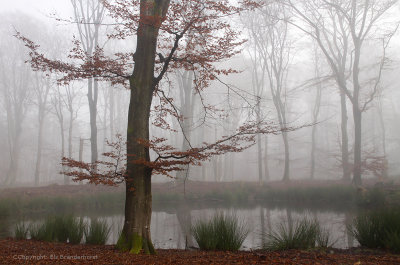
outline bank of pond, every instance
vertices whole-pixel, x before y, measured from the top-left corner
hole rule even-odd
[[[252,250],[256,249],[279,250],[293,249],[340,248],[345,249],[359,246],[387,250],[397,253],[400,252],[400,209],[395,203],[398,191],[389,191],[377,186],[364,191],[360,191],[350,186],[323,187],[275,190],[271,189],[265,194],[246,187],[203,194],[155,193],[153,199],[153,209],[151,225],[152,240],[157,249],[178,249],[199,248],[203,250]],[[108,192],[88,196],[82,195],[75,197],[51,196],[37,196],[33,198],[12,197],[0,199],[0,237],[10,237],[55,242],[67,242],[71,244],[116,244],[123,225],[124,194],[120,192]]]

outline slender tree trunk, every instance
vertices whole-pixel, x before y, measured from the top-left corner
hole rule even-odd
[[[265,238],[266,240],[267,234],[265,228],[265,220],[264,209],[261,205],[260,207],[260,217],[261,233],[261,247],[264,248],[266,244]]]
[[[288,137],[287,132],[283,132],[282,135],[283,140],[284,144],[285,156],[284,166],[283,181],[289,181],[290,179],[290,171],[289,173],[290,167],[290,157],[289,148]]]
[[[17,135],[14,136],[14,141],[13,141],[11,153],[10,158],[10,163],[7,172],[7,177],[5,181],[5,186],[10,186],[15,184],[19,167],[20,146],[20,134],[21,133],[17,132]]]
[[[269,166],[268,159],[268,135],[265,135],[265,139],[264,144],[265,144],[264,157],[264,168],[265,176],[265,180],[268,181],[270,180]]]
[[[70,111],[69,123],[68,132],[68,157],[71,158],[72,158],[72,142],[73,126],[73,113],[71,109]]]
[[[353,104],[353,114],[355,130],[354,147],[354,168],[353,183],[356,185],[360,185],[362,184],[361,175],[361,152],[362,120],[362,114],[357,105],[359,104]]]
[[[63,121],[61,118],[60,123],[60,127],[61,145],[61,158],[65,157],[65,137]],[[64,185],[69,185],[70,178],[65,173],[64,176]],[[65,166],[63,164],[62,168],[62,172],[67,172],[64,170],[66,170]]]
[[[39,114],[42,117],[39,117],[39,128],[38,135],[37,154],[36,163],[34,176],[35,182],[35,186],[38,186],[40,181],[40,174],[41,162],[42,152],[43,132],[44,114],[40,112],[42,112],[42,110],[39,110]]]
[[[84,143],[84,139],[80,138],[79,145],[79,155],[78,155],[80,163],[81,162],[83,162],[83,151]],[[79,184],[82,185],[83,183],[83,181],[80,181]]]
[[[359,69],[361,53],[361,47],[362,43],[359,38],[354,38],[354,52],[353,75],[353,96],[352,105],[353,109],[354,129],[354,157],[353,180],[353,184],[358,185],[362,185],[361,174],[361,148],[362,126],[362,111],[360,108],[359,98],[361,85],[360,86],[359,77],[360,69]]]
[[[17,106],[14,106],[14,112],[15,114],[11,116],[11,111],[7,110],[8,127],[8,131],[9,137],[8,137],[10,149],[10,163],[7,171],[6,178],[5,183],[4,181],[5,186],[10,186],[15,184],[17,178],[19,166],[19,162],[21,147],[20,139],[21,137],[21,127],[22,119],[21,110],[17,109]]]
[[[384,118],[383,113],[383,108],[381,95],[379,95],[378,104],[378,111],[379,119],[381,127],[382,139],[381,146],[382,144],[382,151],[384,158],[384,165],[382,178],[386,178],[388,177],[388,165],[386,149],[386,130]]]
[[[261,138],[261,136],[259,133],[257,136],[257,152],[258,170],[259,185],[263,185],[263,177],[262,166],[263,162],[262,155]]]
[[[110,99],[109,106],[109,111],[110,129],[110,138],[111,142],[113,140],[115,135],[114,122],[114,115],[115,117],[114,110],[114,101],[115,103],[114,94],[114,88],[112,87],[110,87],[110,96],[109,101]]]
[[[347,112],[346,97],[345,93],[341,90],[340,94],[341,106],[341,137],[342,141],[341,146],[341,150],[342,168],[343,172],[342,179],[348,181],[351,179],[351,173],[352,171],[349,165],[349,151],[348,142],[347,123],[348,117]]]
[[[186,200],[185,200],[183,204],[178,207],[176,214],[183,235],[185,240],[185,249],[188,249],[194,246],[193,240],[191,232],[192,223],[191,210],[189,206],[187,205]]]
[[[97,102],[98,88],[98,84],[97,80],[91,79],[89,79],[88,84],[88,100],[89,104],[90,122],[91,133],[90,137],[91,145],[91,162],[93,163],[97,160],[98,156],[97,137]]]
[[[164,0],[152,1],[140,0],[140,20],[137,37],[137,41],[134,71],[130,79],[130,89],[131,93],[128,117],[127,140],[127,152],[128,158],[127,165],[126,188],[125,217],[124,226],[120,237],[117,243],[117,248],[137,254],[143,249],[145,253],[156,253],[151,240],[150,225],[152,208],[151,179],[152,169],[146,166],[142,163],[134,163],[135,160],[143,160],[150,163],[149,148],[138,143],[138,139],[149,140],[149,120],[155,80],[154,75],[156,47],[157,48],[158,27],[144,22],[148,17],[157,17],[160,19],[165,16],[169,5],[169,0]]]
[[[311,143],[311,161],[310,178],[313,179],[315,178],[315,166],[316,162],[315,161],[316,143],[317,123],[321,105],[322,90],[322,86],[319,82],[316,86],[316,94],[315,98],[314,107],[312,111],[313,121],[314,124],[312,128]],[[316,78],[320,79],[320,68],[319,70],[320,65],[318,61],[318,55],[316,49],[315,52],[315,58],[316,62],[315,66],[315,74]]]

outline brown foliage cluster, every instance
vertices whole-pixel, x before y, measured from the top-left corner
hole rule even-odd
[[[95,184],[102,184],[112,186],[114,186],[124,182],[125,178],[126,163],[125,142],[120,134],[116,134],[116,142],[111,142],[107,141],[106,144],[110,147],[111,151],[102,154],[105,160],[88,163],[82,161],[78,161],[70,158],[62,157],[62,163],[63,167],[68,168],[61,173],[63,174],[72,177],[74,181],[81,181],[86,180],[90,183]]]
[[[62,165],[68,168],[63,174],[73,177],[73,181],[81,181],[86,180],[94,184],[117,185],[125,181],[126,165],[127,162],[143,165],[152,169],[152,173],[163,175],[173,178],[171,172],[183,170],[187,165],[199,166],[205,161],[216,155],[221,155],[230,152],[240,152],[255,144],[255,137],[258,133],[265,134],[277,134],[283,131],[291,131],[298,128],[282,128],[278,125],[271,123],[248,123],[238,128],[235,134],[228,136],[224,136],[216,142],[210,143],[203,142],[200,146],[191,148],[185,151],[181,151],[166,143],[167,139],[163,138],[155,138],[149,141],[142,139],[136,139],[139,144],[153,151],[156,156],[154,160],[150,161],[143,159],[135,159],[135,155],[131,154],[127,155],[125,150],[126,146],[125,141],[121,135],[117,135],[115,142],[106,142],[112,151],[103,154],[104,160],[100,160],[93,163],[88,163],[67,158],[63,158]]]

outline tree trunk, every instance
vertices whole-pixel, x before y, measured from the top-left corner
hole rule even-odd
[[[347,123],[348,117],[347,113],[346,96],[343,90],[342,89],[340,93],[341,105],[341,137],[342,141],[341,146],[341,152],[342,164],[343,174],[342,179],[345,180],[349,181],[351,177],[351,170],[349,164],[349,157],[348,144]]]
[[[267,234],[265,228],[265,222],[264,209],[261,205],[260,208],[260,217],[261,233],[261,247],[264,248],[265,248],[266,244],[266,240]]]
[[[261,140],[261,136],[259,133],[257,136],[257,152],[258,172],[259,184],[262,185],[263,185],[263,180],[262,163],[262,155]]]
[[[65,157],[65,138],[64,129],[63,120],[61,117],[60,122],[60,127],[61,145],[61,158]],[[62,170],[64,177],[64,185],[69,185],[70,177],[65,174],[66,170],[65,166],[63,164],[62,166]]]
[[[35,182],[35,186],[39,186],[40,176],[41,161],[42,151],[43,131],[44,115],[40,109],[39,112],[41,117],[39,117],[39,124],[38,139],[37,152],[37,156],[35,170],[34,176]]]
[[[287,132],[283,132],[282,135],[284,144],[285,154],[284,168],[283,181],[289,181],[290,179],[290,175],[289,171],[290,167],[290,161],[289,146]]]
[[[130,79],[130,89],[131,93],[128,117],[127,140],[127,155],[128,159],[127,164],[126,189],[125,216],[124,226],[120,237],[117,243],[117,248],[131,253],[138,254],[142,249],[146,253],[154,254],[155,250],[151,240],[150,225],[152,208],[151,179],[152,169],[146,166],[142,163],[135,163],[135,160],[150,162],[149,148],[138,143],[138,139],[149,140],[149,122],[152,99],[155,86],[154,70],[157,41],[159,27],[154,24],[144,23],[150,18],[161,18],[165,16],[169,5],[169,0],[141,0],[140,5],[141,15],[137,37],[137,44],[134,71]]]
[[[114,100],[115,102],[114,95],[114,88],[112,87],[110,87],[110,96],[109,101],[110,99],[109,106],[109,111],[110,129],[110,141],[113,141],[115,135],[114,128],[114,120],[115,116],[114,111]]]
[[[264,159],[264,168],[265,176],[265,180],[268,181],[270,180],[269,166],[268,159],[268,135],[265,135],[265,140],[264,144],[265,142]]]
[[[354,141],[354,156],[353,183],[356,185],[360,185],[362,184],[361,177],[361,136],[362,128],[361,130],[362,124],[362,113],[359,109],[357,105],[358,104],[353,104],[353,115],[355,128],[354,129],[355,136]]]
[[[10,156],[10,164],[7,171],[7,177],[4,184],[6,186],[11,186],[15,184],[19,167],[20,147],[20,134],[18,131],[15,137],[14,142]]]
[[[90,138],[91,144],[91,162],[93,163],[98,160],[97,159],[98,154],[97,141],[97,104],[98,88],[98,84],[97,80],[91,78],[88,82],[88,100],[89,104],[90,122],[91,134]]]

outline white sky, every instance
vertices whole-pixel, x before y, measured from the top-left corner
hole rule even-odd
[[[59,15],[63,17],[69,17],[71,13],[71,5],[69,0],[0,0],[0,12],[21,12],[32,15],[40,19],[45,19],[51,14],[56,12]]]

